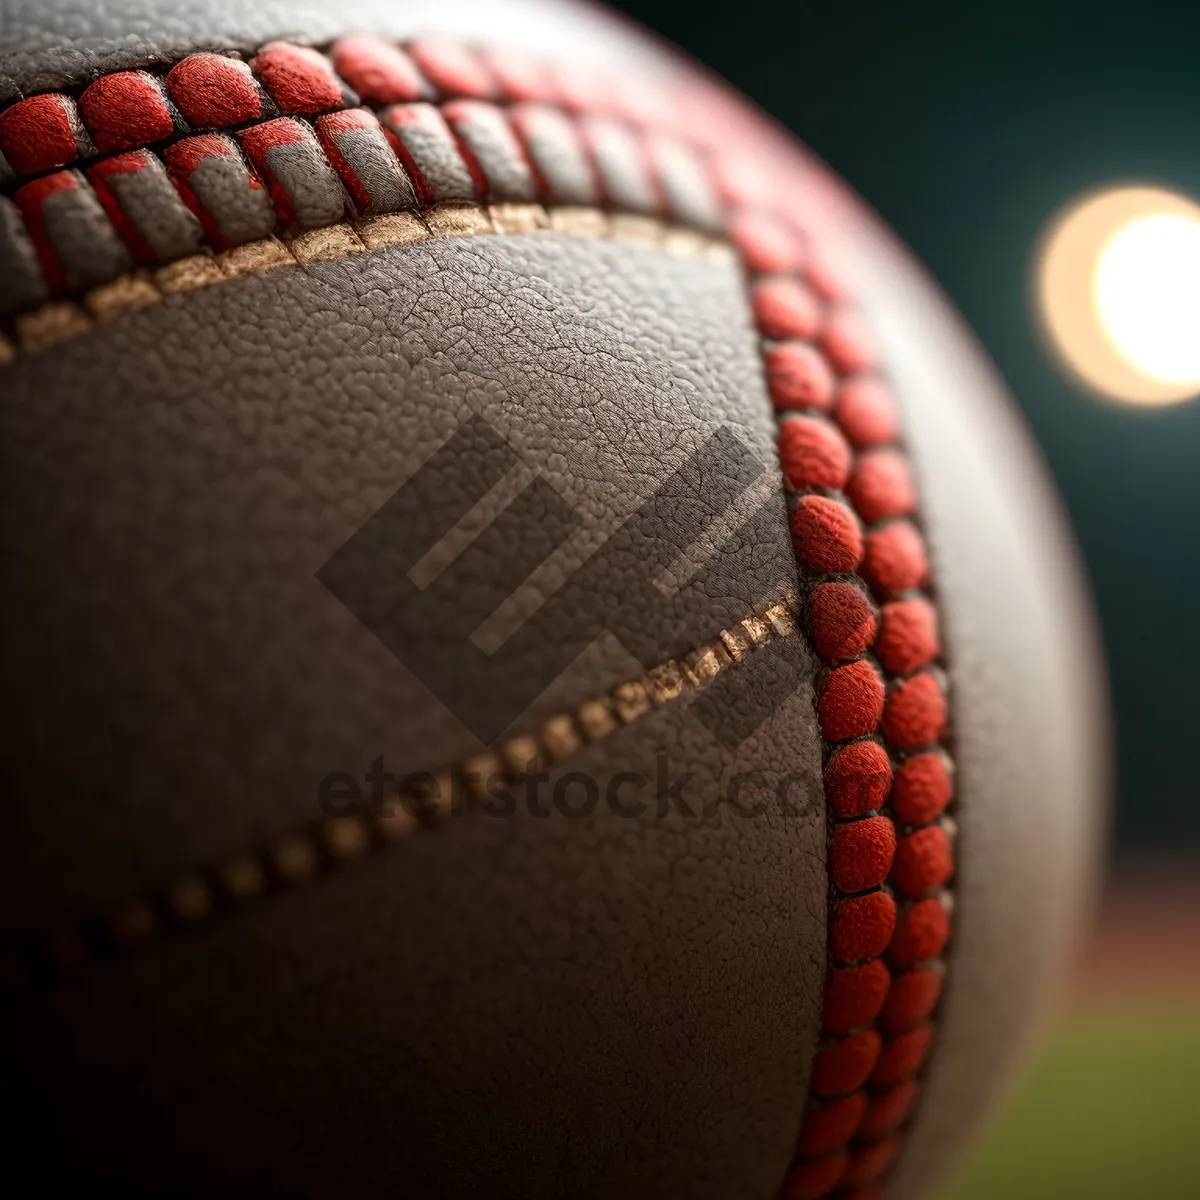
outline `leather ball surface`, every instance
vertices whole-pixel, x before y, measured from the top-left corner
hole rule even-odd
[[[1104,771],[1102,689],[1073,550],[1043,469],[993,371],[933,285],[862,204],[802,147],[693,64],[601,9],[536,0],[277,2],[0,0],[0,433],[6,646],[0,973],[8,1159],[42,1188],[120,1186],[125,1194],[804,1198],[929,1196],[982,1129],[1067,967],[1090,884]]]

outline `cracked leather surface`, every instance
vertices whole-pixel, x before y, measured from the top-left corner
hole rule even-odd
[[[815,1039],[824,954],[823,819],[811,810],[797,817],[596,819],[476,816],[450,824],[332,878],[74,981],[9,1015],[6,1083],[21,1099],[9,1129],[43,1182],[77,1187],[118,1180],[127,1194],[330,1195],[503,1196],[661,1196],[665,1179],[683,1196],[770,1196],[791,1152]],[[661,712],[570,764],[605,784],[618,769],[647,770],[660,750],[696,776],[685,795],[703,802],[730,771],[795,769],[788,753],[806,716],[801,699],[725,760],[687,712]],[[776,687],[796,663],[763,658],[754,686]]]
[[[7,598],[24,634],[8,655],[8,686],[27,697],[4,763],[13,807],[2,869],[5,919],[27,929],[107,906],[316,817],[319,779],[340,769],[362,776],[376,755],[401,774],[474,754],[480,744],[315,577],[316,570],[460,425],[481,416],[578,514],[577,551],[603,553],[607,572],[569,571],[550,620],[486,686],[515,689],[590,610],[614,613],[647,586],[646,543],[609,538],[621,521],[720,427],[770,469],[768,498],[750,537],[647,607],[635,639],[650,664],[683,652],[796,585],[766,398],[737,267],[672,259],[654,250],[564,239],[453,239],[249,278],[169,302],[13,369],[5,378],[5,548],[22,582]],[[254,1171],[287,1156],[290,1186],[382,1191],[410,1178],[421,1195],[509,1194],[653,1194],[663,1171],[693,1195],[759,1195],[784,1168],[799,1118],[823,981],[824,829],[808,652],[797,636],[720,680],[725,705],[775,707],[770,723],[730,752],[684,707],[662,713],[568,764],[605,782],[619,769],[696,771],[696,805],[741,770],[796,775],[800,817],[457,821],[339,879],[222,921],[211,933],[102,971],[17,1022],[35,1096],[61,1063],[64,1082],[36,1124],[67,1141],[104,1128],[100,1161],[153,1191],[179,1173],[241,1195]],[[608,633],[532,705],[517,729],[641,673],[636,660]],[[557,544],[536,512],[477,563],[449,565],[451,606],[542,559]],[[457,512],[469,505],[494,445],[446,465],[429,502]],[[419,511],[394,532],[405,563],[430,540]],[[183,1129],[228,1148],[197,1167],[178,1140]],[[174,1155],[146,1154],[145,1130],[164,1120]],[[57,1160],[53,1170],[91,1170],[91,1153]],[[60,1054],[64,1029],[82,1062]]]
[[[774,487],[755,527],[670,596],[653,587],[646,540],[615,538],[619,525],[720,428],[776,475],[770,416],[737,270],[606,244],[510,237],[434,242],[344,262],[253,277],[167,304],[8,372],[3,434],[6,550],[21,581],[7,596],[24,633],[9,655],[9,682],[27,699],[13,737],[8,779],[27,800],[14,820],[3,910],[34,918],[96,908],[310,817],[320,779],[334,770],[362,771],[380,753],[401,773],[457,762],[482,746],[315,576],[322,566],[461,426],[482,417],[499,443],[465,448],[366,568],[381,580],[402,575],[480,495],[493,457],[502,476],[514,456],[541,478],[523,522],[496,521],[439,580],[420,639],[453,664],[456,608],[469,612],[462,638],[518,588],[534,614],[504,642],[504,671],[480,661],[471,675],[522,730],[696,645],[796,586],[782,497]],[[603,644],[573,674],[539,699],[524,686],[599,616],[643,665]],[[90,806],[74,855],[64,841],[81,779],[104,803]],[[566,541],[544,506],[556,498],[577,525]],[[629,597],[641,595],[657,610],[620,621]],[[464,717],[472,699],[461,682],[447,703]],[[121,844],[119,856],[96,856],[96,843]]]

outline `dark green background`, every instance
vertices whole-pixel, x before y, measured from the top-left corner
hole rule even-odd
[[[1119,770],[1118,845],[1124,852],[1200,850],[1200,799],[1189,757],[1196,740],[1200,662],[1200,402],[1147,411],[1095,400],[1061,378],[1039,342],[1029,304],[1031,254],[1047,217],[1063,202],[1092,186],[1133,180],[1157,182],[1200,197],[1200,6],[1162,3],[1002,3],[997,0],[887,0],[783,3],[771,0],[705,5],[674,0],[627,0],[619,6],[715,69],[799,135],[880,212],[940,281],[988,347],[1041,440],[1074,519],[1098,599],[1113,683]]]

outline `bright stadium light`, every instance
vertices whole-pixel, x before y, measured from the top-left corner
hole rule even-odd
[[[1038,273],[1039,306],[1050,340],[1071,371],[1098,391],[1118,399],[1141,404],[1169,404],[1200,394],[1200,207],[1181,195],[1160,188],[1123,187],[1093,194],[1071,206],[1055,220],[1043,244]]]

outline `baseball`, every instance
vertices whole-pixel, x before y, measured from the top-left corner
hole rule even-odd
[[[1103,690],[1073,546],[1041,462],[994,372],[948,303],[889,232],[810,152],[701,68],[606,10],[551,0],[194,0],[0,0],[0,387],[6,623],[5,836],[0,842],[0,1003],[10,1164],[42,1191],[120,1186],[125,1194],[913,1199],[933,1195],[987,1124],[1067,971],[1092,884],[1105,765]]]

